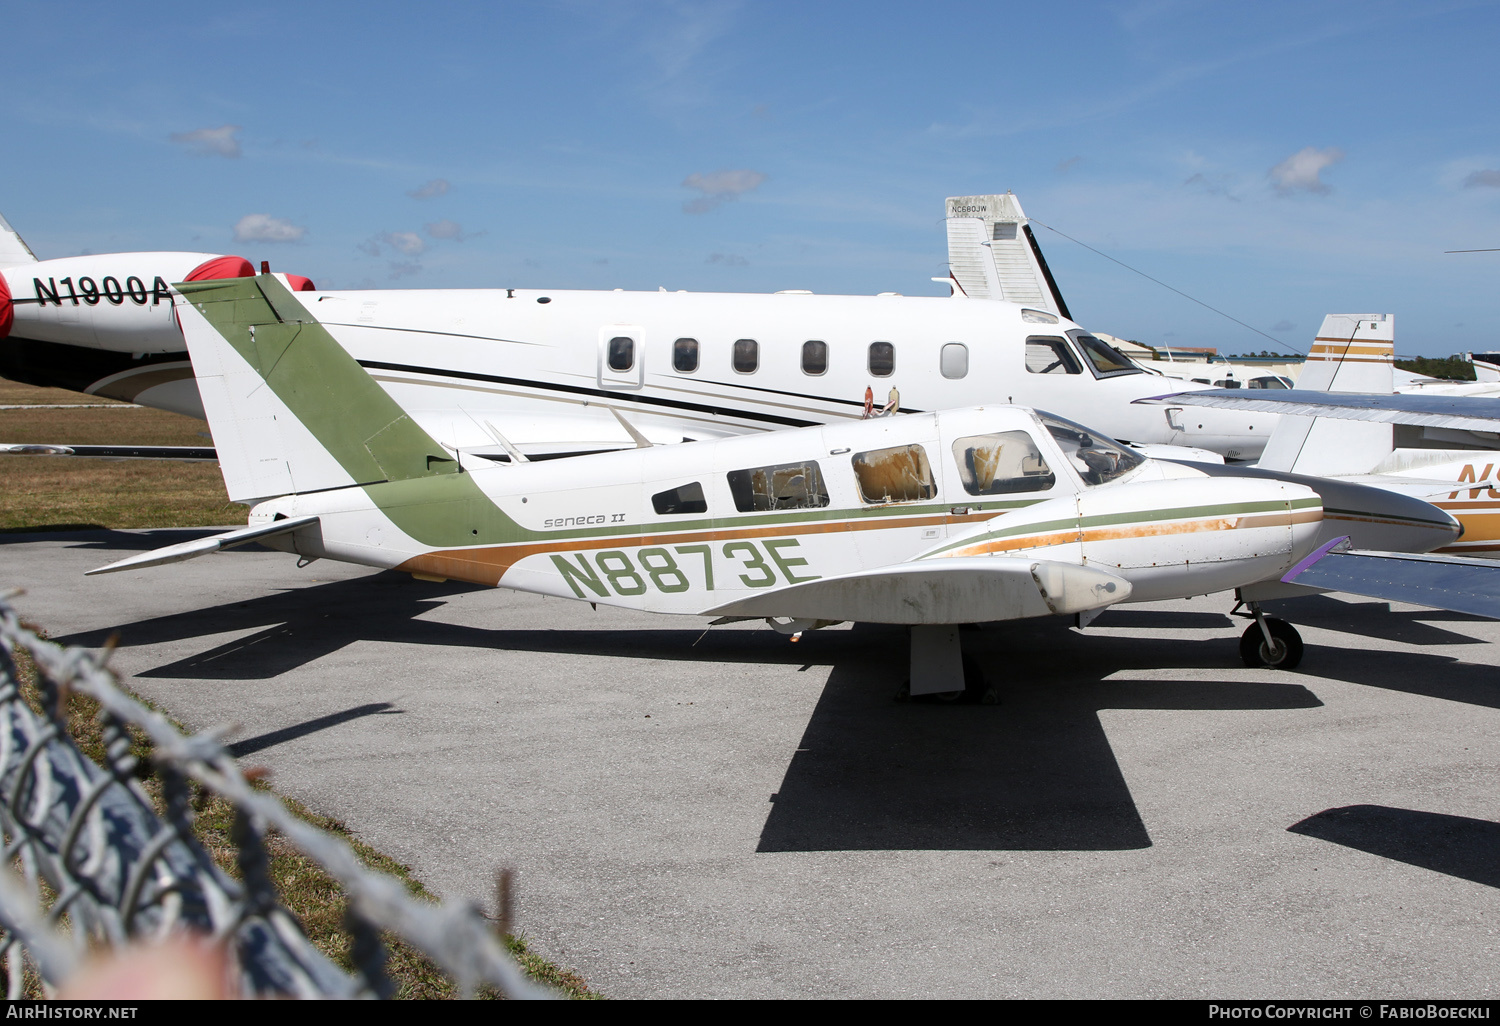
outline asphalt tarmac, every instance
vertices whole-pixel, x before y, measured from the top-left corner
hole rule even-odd
[[[196,534],[182,531],[103,532],[0,536],[0,588],[25,587],[15,606],[58,641],[93,646],[120,631],[114,664],[131,687],[197,729],[232,721],[241,762],[270,767],[276,786],[408,864],[437,892],[490,905],[496,868],[518,870],[518,923],[532,945],[612,997],[1494,997],[1500,985],[1500,806],[1495,768],[1500,738],[1500,623],[1347,597],[1319,596],[1280,604],[1308,645],[1297,672],[1243,669],[1228,595],[1112,610],[1083,632],[1046,620],[968,631],[963,638],[1003,697],[1001,706],[935,706],[893,702],[905,673],[905,633],[881,627],[831,628],[795,642],[755,624],[706,629],[701,622],[445,583],[249,550],[93,579],[83,570]]]

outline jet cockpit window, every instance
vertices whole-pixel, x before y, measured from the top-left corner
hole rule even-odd
[[[728,483],[737,510],[741,512],[768,511],[824,507],[829,505],[829,495],[817,461],[732,471],[727,474]]]
[[[1038,374],[1081,374],[1081,366],[1065,340],[1060,338],[1032,337],[1026,339],[1025,358],[1027,372]]]
[[[618,336],[610,339],[608,345],[607,362],[610,369],[617,372],[629,371],[633,367],[635,360],[635,343],[633,338],[626,336]]]
[[[1143,373],[1140,368],[1136,367],[1123,353],[1096,337],[1083,332],[1074,330],[1068,333],[1080,347],[1089,361],[1096,377],[1101,378],[1126,374]]]
[[[970,495],[991,495],[1048,490],[1055,484],[1056,478],[1031,435],[1023,431],[1010,431],[958,438],[953,445],[953,452],[964,488]]]
[[[1082,479],[1089,485],[1104,484],[1117,479],[1144,463],[1144,457],[1110,438],[1069,420],[1038,411],[1038,415]]]
[[[739,339],[734,342],[732,353],[732,366],[735,371],[741,373],[753,373],[758,369],[759,353],[758,341],[751,339]]]
[[[698,340],[691,338],[677,338],[673,344],[672,357],[674,370],[680,373],[692,373],[697,370],[699,361],[699,345]]]
[[[935,496],[937,489],[926,453],[921,445],[911,444],[903,446],[857,453],[851,458],[862,499],[865,503],[883,503],[928,500]]]
[[[700,482],[692,482],[673,489],[654,494],[651,500],[656,513],[662,515],[672,515],[705,513],[707,509],[706,497]]]
[[[821,375],[826,373],[828,366],[828,347],[827,342],[812,340],[804,342],[802,349],[802,371],[808,375]]]
[[[870,344],[868,352],[868,370],[871,375],[880,377],[889,376],[894,372],[895,355],[893,342],[885,341],[877,341]]]
[[[943,377],[949,379],[961,379],[967,375],[969,362],[967,345],[956,342],[944,343],[940,351],[940,370]]]
[[[1294,387],[1289,378],[1277,375],[1269,375],[1252,378],[1248,383],[1248,389],[1289,389]]]

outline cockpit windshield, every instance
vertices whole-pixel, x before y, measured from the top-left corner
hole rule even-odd
[[[1083,351],[1097,377],[1115,376],[1125,374],[1144,373],[1141,369],[1132,363],[1129,358],[1113,347],[1096,337],[1080,331],[1067,332]]]
[[[1110,438],[1076,423],[1054,415],[1037,411],[1038,416],[1084,481],[1091,485],[1100,485],[1116,480],[1144,463],[1144,457]]]

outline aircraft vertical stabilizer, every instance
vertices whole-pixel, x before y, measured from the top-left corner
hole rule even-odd
[[[341,346],[277,275],[178,284],[177,309],[231,500],[252,501],[276,496],[458,473],[457,459],[421,429]]]
[[[1393,393],[1394,316],[1390,314],[1331,314],[1325,317],[1297,383],[1298,390],[1389,395]],[[1323,418],[1283,416],[1275,429],[1257,466],[1267,469],[1319,476],[1335,476],[1370,473],[1393,449],[1392,425]]]
[[[36,257],[14,229],[6,221],[0,214],[0,268],[15,266],[38,262]]]
[[[946,207],[950,271],[969,298],[997,299],[1029,305],[1070,317],[1017,198],[1011,193],[999,195],[948,197]]]

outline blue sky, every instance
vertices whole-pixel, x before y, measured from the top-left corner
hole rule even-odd
[[[928,279],[946,273],[945,196],[1014,190],[1029,214],[1303,350],[1325,312],[1395,312],[1401,353],[1500,349],[1500,253],[1445,255],[1444,250],[1500,246],[1500,142],[1496,76],[1500,13],[1495,2],[1030,3],[849,4],[581,2],[480,4],[254,4],[235,11],[187,4],[3,4],[8,43],[1,73],[0,210],[41,257],[142,249],[228,251],[311,277],[322,287],[516,287],[946,293]],[[1036,232],[1077,319],[1092,328],[1148,342],[1260,351],[1271,343],[1041,228]]]

